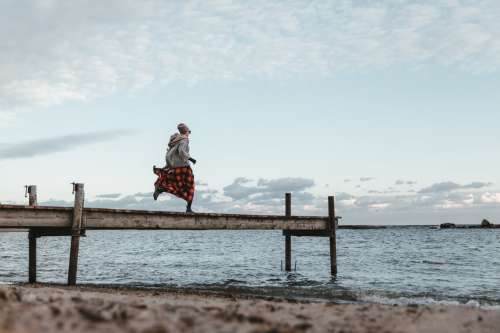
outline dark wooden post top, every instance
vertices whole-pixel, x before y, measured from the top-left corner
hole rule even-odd
[[[290,217],[291,215],[291,193],[286,193],[285,196],[285,216]]]
[[[75,196],[74,203],[73,215],[72,228],[72,235],[80,235],[80,231],[82,226],[83,217],[84,199],[84,184],[80,183],[74,183],[73,186]]]
[[[335,211],[334,196],[329,196],[328,199],[328,215],[330,222],[330,227],[331,227],[336,224],[335,223],[336,218],[335,215]],[[333,225],[332,223],[333,220]]]
[[[27,192],[29,196],[29,206],[36,206],[37,204],[37,186],[35,185],[30,185],[28,186],[27,187]]]

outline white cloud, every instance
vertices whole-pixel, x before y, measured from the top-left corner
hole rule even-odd
[[[463,208],[464,206],[464,204],[451,201],[452,200],[443,200],[443,201],[435,205],[434,207],[440,209],[446,209],[459,208]]]
[[[360,177],[359,181],[360,180],[362,182],[366,182],[371,181],[375,179],[374,177]]]
[[[420,190],[419,193],[430,193],[449,192],[459,190],[479,189],[487,187],[493,185],[492,183],[480,182],[473,182],[465,185],[461,185],[457,183],[447,181],[449,182],[441,182],[433,184]]]
[[[413,186],[411,185],[416,185],[417,183],[416,181],[408,180],[403,180],[399,179],[401,180],[396,180],[395,185],[397,186],[408,185]]]
[[[307,190],[314,186],[314,180],[297,177],[289,177],[267,180],[269,179],[260,179],[255,182],[242,176],[234,180],[232,184],[224,187],[222,195],[231,200],[226,202],[227,206],[226,209],[243,209],[249,211],[274,213],[283,209],[284,193],[291,192],[294,205],[301,207],[300,210],[306,209],[304,207],[312,205],[316,202],[316,197]],[[308,208],[309,212],[312,209]]]
[[[412,1],[374,1],[360,3],[346,0],[305,2],[301,1],[184,1],[180,2],[117,0],[101,2],[98,6],[82,0],[66,1],[3,1],[0,6],[0,113],[21,108],[52,106],[69,101],[87,100],[119,90],[132,90],[156,81],[166,83],[174,81],[191,83],[203,80],[239,80],[249,77],[295,76],[304,72],[330,76],[340,71],[356,71],[401,64],[415,67],[429,63],[475,72],[499,72],[500,66],[500,24],[500,4],[497,0],[469,1],[426,1],[416,4]]]
[[[116,139],[134,133],[133,131],[127,130],[111,130],[109,131],[101,131],[81,133],[77,133],[60,136],[39,139],[28,141],[5,144],[0,144],[0,160],[23,158],[26,158],[54,153],[76,149],[82,146]]]
[[[107,193],[105,194],[101,194],[96,196],[96,198],[109,199],[116,199],[122,196],[121,195],[120,193]]]
[[[500,192],[481,192],[475,189],[465,189],[460,191],[450,192],[424,193],[409,193],[393,195],[382,194],[366,195],[354,195],[344,192],[340,192],[335,195],[337,211],[339,215],[346,217],[345,223],[356,223],[356,220],[349,220],[349,217],[361,218],[369,222],[372,214],[392,216],[404,216],[410,218],[422,214],[440,216],[440,214],[452,214],[449,216],[460,216],[462,212],[474,210],[479,214],[487,211],[490,217],[500,216]],[[284,192],[288,190],[282,186],[289,183],[291,187],[296,186],[297,191],[292,191],[292,207],[293,214],[302,215],[327,215],[327,198],[310,193],[309,181],[298,178],[285,178],[260,181],[266,184],[280,184],[279,190],[271,186],[257,186],[258,182],[253,182],[244,178],[238,178],[230,185],[225,187],[223,192],[211,188],[207,185],[198,188],[195,194],[194,205],[199,212],[253,213],[258,214],[284,214]],[[151,192],[145,193],[140,192],[132,195],[112,193],[89,196],[86,200],[86,206],[93,207],[179,211],[185,210],[185,202],[170,195],[162,194],[158,202],[153,201]],[[41,205],[65,205],[70,206],[71,202],[49,200]],[[236,184],[245,188],[245,190],[238,189],[226,190]],[[400,220],[396,223],[405,223],[404,219]],[[298,187],[299,182],[304,185]]]
[[[480,196],[480,203],[491,204],[500,204],[500,193],[496,193],[486,192],[487,193],[482,193]]]

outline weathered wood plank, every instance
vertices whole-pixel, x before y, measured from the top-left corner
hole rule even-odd
[[[34,207],[26,206],[0,205],[0,228],[19,228],[42,227],[70,227],[71,225],[72,208],[58,207],[42,207],[38,206]]]
[[[85,229],[180,229],[193,230],[216,229],[280,229],[284,230],[288,229],[303,230],[326,229],[326,220],[321,218],[309,219],[305,219],[298,217],[284,218],[286,217],[233,216],[213,215],[205,214],[187,215],[183,214],[175,215],[147,215],[139,213],[121,213],[99,212],[85,211]]]
[[[30,228],[29,230],[29,234],[33,237],[40,238],[38,237],[59,236],[71,236],[72,234],[72,230],[67,228],[47,228],[41,227],[39,228]]]
[[[96,230],[103,229],[166,229],[189,230],[224,229],[238,230],[249,229],[306,230],[322,230],[327,229],[328,217],[321,217],[293,216],[289,217],[269,215],[250,215],[205,213],[189,214],[173,212],[88,208],[84,208],[84,228]],[[56,227],[61,228],[71,228],[73,208],[67,207],[47,207],[39,206],[35,207],[11,205],[0,205],[0,228]]]
[[[283,233],[283,236],[306,237],[330,237],[330,231],[328,230],[283,230],[282,235]]]

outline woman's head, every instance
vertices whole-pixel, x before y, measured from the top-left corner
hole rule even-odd
[[[180,123],[177,127],[177,130],[178,128],[180,134],[187,135],[191,133],[191,132],[188,126],[184,123]]]

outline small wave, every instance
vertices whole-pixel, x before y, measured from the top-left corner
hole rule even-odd
[[[500,310],[500,304],[492,304],[475,300],[468,300],[467,302],[463,303],[457,300],[440,300],[430,297],[400,297],[392,298],[384,296],[378,295],[363,295],[358,297],[358,300],[362,302],[382,304],[393,305],[432,305],[461,306],[494,310]]]
[[[235,279],[228,279],[219,284],[221,284],[223,286],[236,285],[245,284],[246,281]]]
[[[16,283],[12,282],[0,281],[0,285],[12,285]]]
[[[436,261],[426,260],[422,260],[422,263],[436,265],[444,265],[448,263],[445,262]]]

